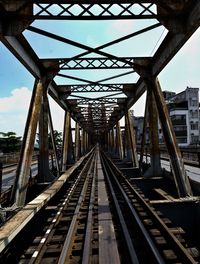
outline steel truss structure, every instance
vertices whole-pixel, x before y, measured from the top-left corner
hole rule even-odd
[[[31,132],[30,127],[34,127],[35,131],[41,108],[43,113],[43,121],[51,114],[48,104],[47,92],[80,126],[85,131],[83,137],[88,142],[88,137],[103,135],[110,132],[118,122],[128,111],[146,90],[153,93],[151,97],[155,102],[167,146],[170,153],[174,176],[180,196],[185,196],[191,193],[182,164],[180,151],[172,133],[172,126],[170,122],[165,123],[169,118],[157,77],[163,69],[187,41],[200,25],[200,2],[195,0],[173,0],[131,1],[125,0],[110,1],[106,0],[94,1],[88,0],[84,1],[72,0],[67,1],[59,0],[30,0],[5,0],[0,2],[0,21],[1,41],[36,79],[35,85],[25,132],[25,136],[18,173],[17,185],[25,186],[27,180],[25,176],[30,165],[30,160],[24,165],[24,155],[30,156],[34,141],[34,132]],[[52,20],[56,21],[61,20],[109,20],[122,20],[126,19],[143,20],[148,21],[148,26],[94,48],[90,46],[45,30],[36,26],[33,22]],[[137,57],[130,50],[130,57],[122,56],[108,52],[106,49],[123,42],[160,28],[166,29],[166,34],[154,53]],[[32,34],[70,46],[83,51],[71,57],[41,58],[26,38],[26,33]],[[110,75],[95,81],[79,76],[79,71],[100,70],[112,71]],[[40,121],[44,150],[47,143],[43,140],[49,125]],[[116,80],[125,76],[133,76],[137,77],[135,82],[128,83]],[[19,204],[24,204],[24,196],[19,198],[21,191],[14,195]],[[70,129],[69,117],[67,115],[65,131]],[[70,139],[64,149],[68,151]],[[47,161],[43,162],[44,169],[47,165]],[[148,43],[141,43],[141,45],[148,45]],[[70,133],[65,137],[71,137]],[[63,83],[58,82],[61,78]],[[37,109],[34,113],[32,108]],[[130,126],[130,121],[126,124]],[[47,149],[45,153],[47,159]],[[69,79],[72,83],[68,83]]]

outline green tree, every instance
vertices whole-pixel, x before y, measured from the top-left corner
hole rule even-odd
[[[55,140],[55,142],[57,150],[61,150],[62,146],[62,132],[57,132],[59,131],[55,130],[53,132]],[[49,141],[49,149],[53,149],[52,139],[51,138],[50,134],[48,135]]]
[[[5,153],[18,152],[20,150],[22,142],[21,141],[21,137],[17,137],[15,132],[0,132],[0,149]]]
[[[62,147],[62,132],[59,132],[56,130],[53,131],[54,134],[55,142],[57,150],[60,151]],[[51,136],[49,132],[48,136],[49,144],[49,149],[52,150],[53,148],[53,146]],[[39,133],[37,133],[37,137],[36,141],[38,144],[39,146]]]

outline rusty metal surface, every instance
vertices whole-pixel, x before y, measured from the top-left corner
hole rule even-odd
[[[51,182],[54,178],[52,174],[51,176],[49,165],[49,139],[48,135],[49,119],[49,107],[48,102],[47,91],[46,87],[44,87],[40,114],[39,123],[39,143],[38,172],[38,182],[43,183],[47,182]]]
[[[62,156],[62,171],[65,171],[67,167],[67,165],[71,164],[72,160],[72,155],[73,155],[72,151],[71,136],[71,122],[70,113],[66,111],[64,121],[63,138]]]
[[[133,120],[131,118],[129,110],[125,115],[125,129],[127,132],[127,148],[126,146],[127,152],[127,157],[129,161],[129,155],[131,155],[131,160],[133,164],[134,167],[139,167],[137,153],[136,147],[136,143],[134,127]]]
[[[46,191],[41,194],[29,203],[23,208],[12,218],[7,222],[0,228],[1,232],[0,233],[0,251],[2,251],[14,238],[23,228],[36,214],[60,189],[67,180],[70,175],[72,175],[77,168],[80,167],[83,162],[85,158],[87,158],[90,153],[88,155],[84,156],[72,167],[66,172],[60,176],[60,178],[50,186],[48,187]]]
[[[81,155],[85,154],[96,140],[101,139],[116,149],[116,153],[122,160],[124,156],[124,148],[121,136],[119,121],[124,115],[127,109],[133,106],[146,90],[146,83],[152,86],[169,153],[175,181],[180,196],[193,195],[185,171],[181,153],[174,139],[175,138],[160,88],[155,80],[158,75],[173,58],[176,54],[200,25],[200,2],[194,0],[168,1],[142,1],[114,1],[103,0],[96,2],[90,0],[84,1],[65,1],[41,0],[29,1],[23,0],[0,1],[0,40],[8,49],[37,80],[45,80],[45,87],[50,95],[66,112],[65,121],[62,166],[63,172],[68,164],[78,159],[78,145],[81,144]],[[47,20],[54,20],[54,24],[59,20],[100,20],[104,21],[110,19],[129,19],[146,21],[145,26],[131,33],[95,47],[80,42],[54,33],[49,30],[45,30],[35,26],[40,19],[45,24]],[[24,205],[32,152],[42,99],[42,91],[34,92],[24,136],[23,146],[16,179],[11,198],[19,205]],[[123,45],[126,40],[142,37],[144,33],[149,33],[162,28],[166,33],[157,49],[149,56],[134,56],[130,50],[131,56],[121,56],[120,54],[108,52],[117,44]],[[38,39],[46,37],[51,41],[56,41],[63,45],[69,45],[75,49],[82,50],[71,57],[43,58],[34,49],[31,42],[26,39],[26,34],[37,34]],[[47,111],[44,110],[43,120],[40,124],[41,139],[44,143],[41,149],[43,168],[41,174],[48,171],[47,158],[48,154],[47,145]],[[74,154],[70,121],[70,116],[78,123],[81,129],[81,143],[76,143],[76,150]],[[106,70],[106,74],[99,78],[96,74],[93,79],[89,76],[74,74],[74,71],[89,71],[97,70]],[[152,148],[153,161],[154,165],[159,163],[157,140],[154,133],[152,142],[154,149]],[[134,77],[136,81],[124,82],[118,82],[117,78]],[[152,118],[152,131],[157,130],[155,118]],[[130,139],[132,151],[136,148]],[[114,136],[113,129],[116,125],[116,139]],[[129,139],[133,138],[134,133],[130,132]],[[59,78],[63,79],[63,85],[58,82]],[[106,75],[110,69],[112,75]],[[107,135],[111,129],[111,134]],[[58,7],[59,11],[55,12]]]
[[[75,161],[77,161],[80,157],[80,152],[81,154],[80,149],[80,128],[78,122],[76,123],[75,132]]]
[[[159,137],[159,132],[158,128],[159,122],[157,109],[154,95],[152,90],[148,90],[147,93],[147,101],[149,102],[148,107],[149,124],[150,138],[150,150],[151,162],[151,166],[147,172],[146,171],[145,176],[150,176],[148,177],[154,176],[152,177],[157,177],[161,175],[161,167],[160,156]]]
[[[28,117],[25,131],[25,135],[23,139],[23,143],[20,156],[20,162],[19,162],[16,174],[15,185],[14,183],[12,194],[14,202],[19,206],[24,206],[26,197],[26,193],[28,184],[30,168],[31,168],[32,156],[34,149],[34,145],[36,134],[37,124],[39,120],[39,116],[41,107],[43,90],[43,85],[40,81],[35,85],[35,89],[33,93]]]
[[[41,72],[47,74],[51,71],[53,66],[54,75],[62,74],[58,72],[69,65],[70,60],[74,60],[74,69],[86,68],[89,69],[97,67],[108,69],[111,67],[124,67],[126,64],[133,68],[137,68],[137,58],[123,58],[118,55],[115,56],[103,51],[104,48],[121,42],[132,37],[141,35],[146,32],[161,25],[167,28],[169,32],[166,36],[154,55],[150,58],[150,62],[153,76],[157,76],[160,72],[180,49],[191,35],[198,27],[200,23],[199,19],[200,5],[198,1],[136,1],[134,3],[125,1],[116,1],[111,3],[103,0],[98,3],[74,1],[65,4],[61,1],[33,1],[29,2],[25,1],[5,1],[0,4],[1,8],[1,40],[9,49],[35,77],[41,77]],[[32,22],[40,19],[49,20],[54,19],[58,20],[71,19],[76,20],[80,19],[95,20],[117,19],[144,19],[154,18],[158,23],[142,29],[131,34],[105,44],[94,49],[88,46],[82,44],[30,26]],[[24,29],[33,30],[39,34],[56,39],[64,43],[68,42],[75,46],[81,47],[86,51],[73,58],[65,58],[51,59],[47,58],[48,64],[44,59],[40,59],[22,34]],[[60,99],[59,89],[54,81],[50,85],[49,93],[64,109],[70,109],[72,118],[79,121],[82,126],[87,130],[91,127],[80,120],[88,118],[79,111],[79,106],[72,108],[69,100]],[[143,78],[141,77],[134,85],[134,91],[131,91],[131,97],[128,96],[126,102],[128,108],[136,102],[138,97],[142,95],[146,88],[143,82]],[[105,128],[106,130],[113,126],[119,118],[123,116],[123,107],[120,106],[119,115],[115,116],[107,115],[108,126]],[[82,56],[93,52],[105,56],[105,61],[100,57],[80,58]],[[88,81],[88,86],[98,85],[102,85],[102,80],[98,80],[94,82]],[[73,13],[73,5],[80,6],[80,13]],[[51,9],[58,5],[61,11],[56,14]],[[92,113],[98,104],[94,101],[92,108]],[[97,7],[103,11],[97,14],[94,12]],[[69,75],[67,76],[78,81],[79,78]],[[116,6],[120,7],[120,13],[116,13]],[[141,12],[134,13],[138,7]],[[20,23],[16,24],[16,16]],[[181,23],[183,17],[186,23]],[[97,121],[97,128],[100,126]],[[114,107],[118,107],[117,102]],[[115,87],[113,91],[117,90]]]
[[[57,176],[61,175],[60,174],[60,168],[58,156],[58,150],[56,144],[54,133],[52,118],[50,109],[49,104],[49,100],[48,103],[48,119],[49,127],[51,138],[53,149],[53,153],[55,157],[55,160],[57,172]]]
[[[49,263],[53,261],[57,263],[70,263],[91,262],[106,263],[112,260],[116,263],[121,263],[120,259],[126,260],[126,263],[172,263],[176,262],[187,263],[196,263],[199,253],[196,241],[191,247],[190,240],[186,241],[187,231],[180,226],[178,221],[173,222],[152,206],[159,207],[169,215],[168,208],[176,208],[177,200],[160,189],[156,189],[162,196],[166,206],[162,206],[161,201],[149,200],[136,184],[137,178],[133,181],[127,178],[103,152],[99,153],[98,147],[88,155],[86,160],[82,159],[64,174],[39,196],[20,211],[0,229],[2,238],[0,245],[0,251],[7,246],[0,256],[1,263],[17,263],[21,262],[38,263]],[[194,219],[199,205],[199,199],[178,199],[179,213],[184,204],[191,209]],[[13,243],[6,243],[14,238]],[[27,240],[22,241],[23,235]],[[21,230],[25,224],[26,228]],[[30,219],[36,220],[30,222]],[[188,226],[194,223],[190,222]]]
[[[153,90],[158,111],[161,124],[163,130],[163,134],[165,139],[166,147],[167,147],[171,163],[173,175],[176,183],[178,192],[180,197],[184,197],[192,194],[191,186],[190,185],[189,180],[186,173],[183,160],[180,149],[177,143],[176,137],[173,128],[166,104],[165,103],[164,98],[158,79],[156,79],[151,83],[149,84],[149,88]]]
[[[120,158],[122,160],[124,157],[124,153],[123,146],[122,137],[120,125],[119,120],[116,125],[116,139],[115,143],[116,143],[115,149],[116,147],[115,155],[116,153],[116,157]]]

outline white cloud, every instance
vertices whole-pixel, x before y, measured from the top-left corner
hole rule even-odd
[[[27,88],[25,87],[20,87],[22,88],[18,88],[11,91],[11,95],[7,97],[1,97],[0,100],[0,131],[5,132],[11,131],[16,132],[17,135],[22,136],[23,134],[24,129],[29,106],[32,92]]]
[[[0,98],[0,113],[7,113],[11,111],[16,111],[18,112],[27,109],[29,105],[31,96],[31,92],[28,88],[24,87],[20,87],[22,88],[18,88],[11,91],[11,96],[7,97]]]
[[[7,97],[0,97],[0,131],[3,132],[13,131],[14,133],[15,131],[18,136],[23,136],[25,124],[26,122],[28,111],[32,93],[32,91],[25,87],[20,87],[22,88],[18,88],[11,91],[11,95]],[[56,102],[51,99],[50,98],[51,111],[54,127],[55,130],[61,131],[63,130],[64,110],[60,108]]]

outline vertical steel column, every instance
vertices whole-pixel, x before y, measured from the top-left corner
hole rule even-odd
[[[58,153],[55,140],[53,125],[51,113],[49,103],[48,101],[48,115],[49,127],[52,143],[53,149],[56,165],[57,172],[57,176],[61,175],[60,174],[60,168],[59,164]]]
[[[107,137],[107,151],[110,152],[110,131],[108,130],[106,131]]]
[[[120,128],[120,122],[118,121],[116,125],[116,142],[117,154],[120,159],[123,160],[124,155],[123,154],[123,149],[122,138]]]
[[[90,151],[89,150],[89,134],[90,133],[86,132],[86,152]]]
[[[157,177],[161,175],[161,170],[160,153],[159,142],[158,119],[158,114],[155,99],[152,90],[148,90],[147,94],[148,106],[149,125],[150,139],[150,151],[151,165],[149,169],[145,172],[144,176],[149,177]]]
[[[85,155],[84,154],[84,130],[82,127],[81,132],[81,156]]]
[[[111,154],[114,154],[115,150],[115,141],[114,128],[112,128],[111,131]]]
[[[75,131],[75,161],[78,161],[80,157],[80,131],[79,124],[80,123],[76,122]]]
[[[133,166],[135,167],[139,167],[137,153],[136,147],[135,132],[134,134],[133,120],[131,120],[130,111],[128,111],[125,115],[125,129],[127,133],[127,142],[126,146],[127,158],[128,160],[132,160]]]
[[[41,183],[52,181],[54,177],[51,173],[49,167],[49,146],[48,127],[48,121],[49,111],[48,104],[47,91],[46,87],[44,87],[43,92],[43,97],[41,109],[40,113],[39,126],[39,161],[38,172],[37,181]]]
[[[124,158],[127,162],[131,162],[132,160],[131,151],[129,151],[130,146],[128,146],[129,136],[128,130],[127,127],[128,127],[127,124],[127,120],[125,115],[124,118],[125,122],[124,137],[123,148]]]
[[[105,151],[108,151],[108,135],[106,131],[104,133],[104,145]]]
[[[69,112],[65,112],[64,124],[63,135],[63,145],[62,149],[63,147],[62,156],[62,171],[65,171],[67,167],[68,161],[69,150],[70,132],[69,134],[70,128],[70,114]]]
[[[115,141],[114,139],[115,142],[114,149],[114,155],[119,158],[119,150],[117,138],[117,126],[115,126],[114,128],[114,132],[115,136],[114,134],[115,138],[114,137]]]
[[[68,163],[70,164],[74,163],[75,159],[75,156],[73,142],[72,132],[71,125],[71,117],[70,119],[69,134],[69,144],[68,159]]]
[[[91,148],[92,144],[92,136],[91,132],[88,132],[88,137],[87,141],[88,147],[88,152]]]
[[[145,147],[146,141],[146,131],[147,125],[148,109],[148,94],[146,97],[145,112],[144,116],[143,129],[142,137],[141,142],[141,146],[140,155],[139,166],[141,172],[142,170],[142,166]]]
[[[3,164],[0,160],[0,196],[1,198],[2,188],[2,182],[3,168]],[[0,205],[1,205],[1,204],[0,203]]]
[[[108,152],[111,153],[111,131],[109,130],[107,131],[108,139]]]
[[[87,152],[87,141],[88,135],[86,131],[84,129],[84,154],[88,153]]]
[[[34,150],[34,145],[36,133],[37,125],[41,108],[42,99],[43,91],[43,85],[41,81],[37,82],[36,80],[33,91],[27,119],[24,133],[22,146],[20,154],[20,159],[16,173],[16,178],[13,187],[11,196],[11,200],[15,202],[17,206],[24,206],[26,198],[26,194],[27,190],[29,177],[30,173],[32,159],[32,155]]]
[[[175,134],[168,111],[160,85],[158,79],[156,78],[157,79],[152,79],[150,82],[149,88],[152,89],[154,94],[157,107],[162,128],[165,141],[168,151],[170,158],[171,165],[174,178],[177,188],[178,193],[180,197],[184,197],[192,195],[192,192],[188,177],[185,170],[182,155],[177,143]]]
[[[85,129],[82,129],[82,155],[85,155],[86,153],[86,133]]]

